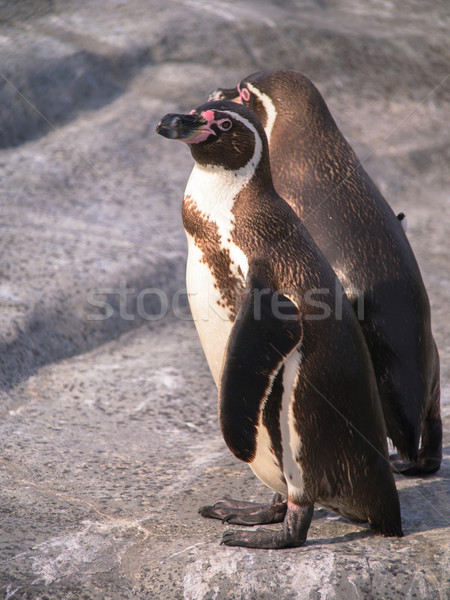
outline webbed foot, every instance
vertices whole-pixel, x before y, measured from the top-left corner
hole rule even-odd
[[[229,546],[238,546],[251,548],[268,549],[276,549],[298,547],[303,545],[306,539],[313,513],[314,508],[312,505],[306,506],[298,506],[288,501],[286,515],[283,522],[283,528],[280,530],[273,530],[261,528],[256,530],[227,530],[223,535],[221,544]]]
[[[429,475],[438,471],[441,463],[441,458],[421,457],[415,462],[404,460],[397,454],[390,456],[391,465],[394,472],[407,476]]]
[[[412,476],[429,475],[435,473],[439,470],[442,459],[442,422],[440,417],[430,417],[425,419],[423,426],[422,439],[422,444],[416,461],[411,461],[402,458],[399,454],[390,455],[391,464],[394,471],[403,475]]]
[[[277,493],[271,503],[257,503],[237,501],[230,499],[225,499],[217,502],[211,506],[204,506],[199,509],[199,513],[203,516],[209,518],[216,518],[228,523],[240,525],[250,525],[277,523],[282,522],[286,514],[287,502],[283,501],[280,495]]]

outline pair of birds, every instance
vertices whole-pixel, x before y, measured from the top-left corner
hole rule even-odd
[[[272,71],[249,75],[231,90],[217,89],[206,103],[187,114],[167,114],[157,126],[158,134],[187,143],[195,162],[185,193],[182,212],[188,242],[187,285],[191,310],[208,363],[219,390],[219,418],[224,439],[235,456],[248,463],[256,475],[277,494],[269,505],[225,500],[200,509],[201,514],[235,524],[250,525],[283,522],[282,528],[231,529],[224,533],[222,544],[261,548],[284,548],[304,544],[316,502],[356,522],[368,522],[375,532],[389,536],[402,536],[400,507],[387,450],[386,434],[401,454],[394,468],[405,474],[428,474],[439,470],[442,444],[438,355],[431,331],[429,302],[417,264],[401,224],[363,168],[339,130],[319,92],[305,76],[292,71]]]

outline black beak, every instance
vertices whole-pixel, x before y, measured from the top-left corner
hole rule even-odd
[[[193,138],[207,127],[207,123],[205,119],[198,114],[195,113],[191,115],[170,113],[163,117],[155,129],[157,133],[169,139],[188,140]]]
[[[240,103],[240,98],[239,93],[236,86],[235,88],[218,88],[210,93],[208,97],[208,101],[227,100],[235,102]]]

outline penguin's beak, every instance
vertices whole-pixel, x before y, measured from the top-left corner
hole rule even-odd
[[[157,133],[169,139],[176,139],[190,143],[199,135],[213,133],[209,127],[208,122],[200,115],[196,113],[192,114],[176,114],[170,113],[163,117],[155,129]]]
[[[235,88],[218,88],[210,93],[208,97],[208,101],[227,100],[237,103],[242,104],[238,90],[236,86]]]

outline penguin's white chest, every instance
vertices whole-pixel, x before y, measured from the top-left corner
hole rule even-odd
[[[196,226],[194,233],[186,231],[188,243],[188,254],[186,278],[186,284],[192,316],[210,369],[217,386],[218,385],[227,342],[236,315],[233,308],[234,300],[244,288],[248,269],[248,260],[246,254],[231,240],[236,216],[232,212],[235,197],[241,188],[242,182],[230,180],[228,175],[223,176],[220,171],[211,173],[195,166],[192,172],[185,191],[185,211],[195,214]]]
[[[205,259],[204,254],[195,243],[195,239],[187,233],[188,245],[188,255],[186,277],[186,286],[192,315],[200,341],[210,369],[216,384],[218,386],[227,341],[232,327],[232,322],[229,310],[224,306],[222,293],[218,287],[217,281]]]

